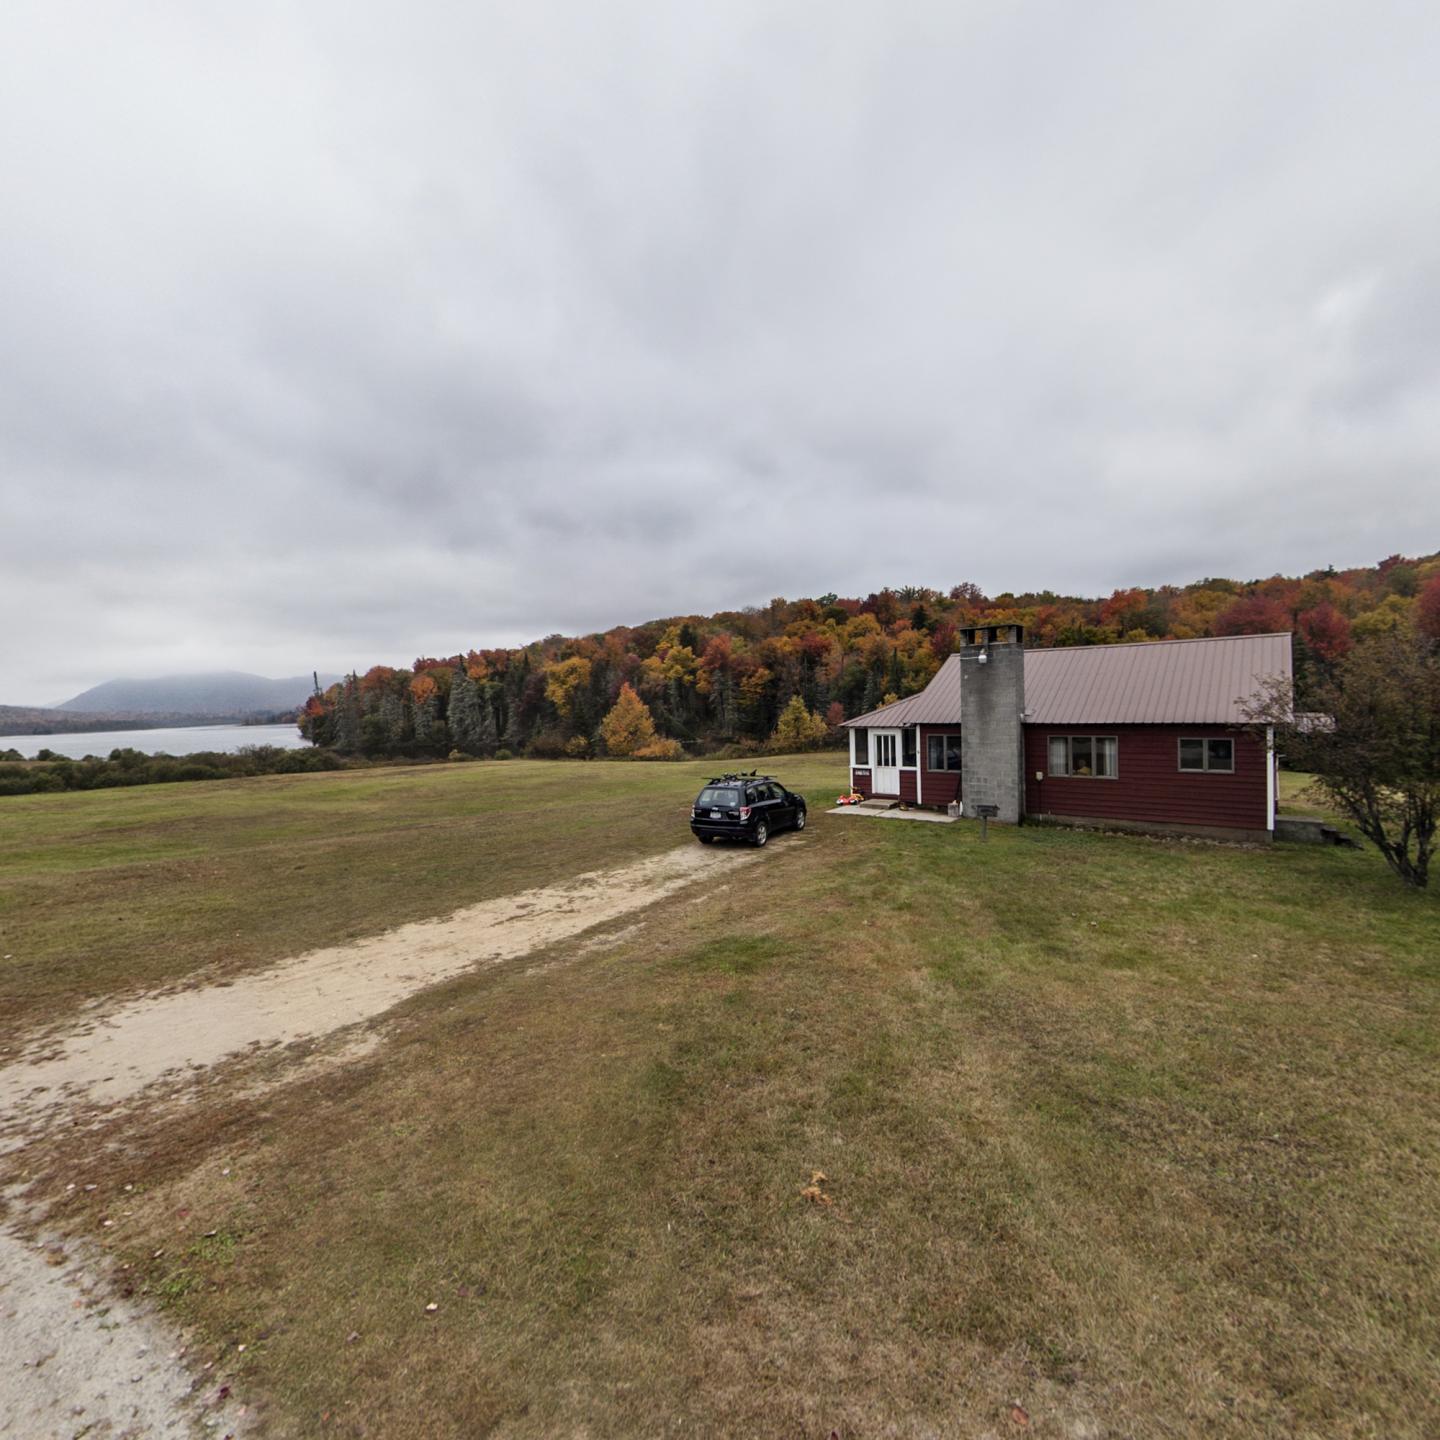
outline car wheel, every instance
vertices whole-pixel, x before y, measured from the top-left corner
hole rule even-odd
[[[702,834],[697,837],[702,844],[709,845],[713,843],[714,837],[709,835],[704,835]]]
[[[754,833],[753,842],[756,847],[761,847],[765,846],[768,840],[768,824],[762,820],[757,826]]]
[[[800,831],[805,828],[807,820],[807,814],[806,810],[802,808],[797,812],[794,825],[795,831]]]

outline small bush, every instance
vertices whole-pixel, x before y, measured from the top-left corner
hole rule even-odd
[[[632,758],[639,760],[651,760],[670,761],[684,759],[684,750],[678,741],[670,738],[658,738],[632,752]]]
[[[500,748],[495,751],[494,758],[497,760],[508,760],[513,758],[512,753],[508,748]]]
[[[535,736],[527,748],[527,753],[531,758],[552,759],[565,758],[567,738],[562,730],[555,728],[542,731]]]
[[[474,760],[476,757],[466,752],[456,749],[452,749],[449,753],[447,759],[452,762],[464,762]]]

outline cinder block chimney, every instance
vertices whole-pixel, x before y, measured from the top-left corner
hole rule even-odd
[[[1025,707],[1023,627],[1018,625],[988,625],[963,628],[961,634],[962,797],[966,816],[975,816],[979,805],[996,806],[995,820],[1018,824],[1023,806],[1024,743],[1023,716]]]

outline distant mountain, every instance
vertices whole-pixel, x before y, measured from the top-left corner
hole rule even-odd
[[[59,704],[58,710],[91,714],[163,714],[167,716],[242,717],[292,711],[302,706],[314,687],[311,675],[275,679],[239,672],[217,672],[205,674],[168,676],[146,679],[119,679],[105,682]],[[322,688],[334,683],[340,676],[320,676]]]
[[[98,712],[64,711],[56,708],[0,705],[0,735],[56,735],[100,731],[114,731],[191,726],[200,723],[230,723],[249,717],[209,716],[161,712]]]

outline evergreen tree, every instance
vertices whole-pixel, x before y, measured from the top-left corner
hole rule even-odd
[[[439,705],[438,695],[433,693],[414,706],[414,741],[416,749],[423,754],[447,753],[449,747],[447,729]]]
[[[490,756],[498,746],[501,729],[497,715],[504,702],[503,686],[496,684],[490,684],[483,687],[480,694],[479,731],[478,737],[479,753]]]
[[[480,688],[462,667],[457,667],[451,688],[449,708],[449,725],[451,738],[455,747],[467,754],[478,755],[483,753],[483,713],[487,705]]]
[[[337,703],[334,724],[334,747],[342,753],[356,753],[360,747],[361,716],[357,675],[353,672],[345,679],[342,691]]]
[[[405,708],[401,699],[391,687],[385,691],[380,703],[380,715],[384,723],[386,740],[386,752],[392,755],[400,753],[408,742]]]

